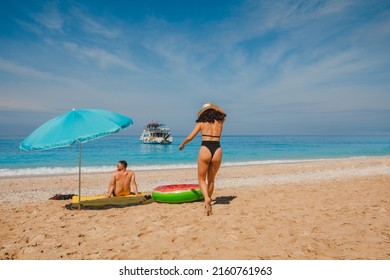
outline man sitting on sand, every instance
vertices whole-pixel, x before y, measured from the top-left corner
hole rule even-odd
[[[135,194],[139,196],[137,185],[135,179],[135,173],[131,170],[126,170],[127,166],[127,162],[123,160],[118,162],[117,171],[113,172],[112,178],[107,192],[107,197],[116,196],[123,196],[131,194],[131,186],[133,189]]]

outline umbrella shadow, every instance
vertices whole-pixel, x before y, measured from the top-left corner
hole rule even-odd
[[[154,199],[147,199],[146,201],[137,203],[133,203],[122,205],[113,205],[107,204],[109,205],[92,206],[88,205],[89,206],[83,206],[82,205],[81,210],[104,210],[116,208],[124,208],[140,206],[152,203],[154,202]],[[78,210],[78,208],[75,208],[72,203],[70,203],[63,206],[68,210]]]
[[[227,205],[236,198],[238,197],[236,196],[220,196],[215,198],[214,205],[220,204],[223,205]]]

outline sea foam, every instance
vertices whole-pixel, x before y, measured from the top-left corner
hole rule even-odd
[[[80,171],[78,167],[38,167],[36,168],[30,168],[10,169],[8,168],[0,169],[0,177],[14,177],[37,176],[65,175],[72,174],[76,174]],[[223,162],[221,166],[235,166],[258,165],[278,164],[289,163],[309,162],[314,161],[324,161],[330,159],[301,159],[297,160],[272,160],[252,161],[230,162]],[[150,170],[162,170],[181,169],[196,168],[198,164],[194,163],[182,163],[180,164],[172,164],[150,165],[140,165],[130,166],[127,168],[135,171]],[[85,167],[81,167],[82,174],[95,173],[113,172],[115,170],[115,166],[87,166]]]

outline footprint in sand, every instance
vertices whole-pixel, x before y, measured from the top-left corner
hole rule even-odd
[[[311,233],[319,233],[320,232],[320,228],[318,227],[314,227],[311,229]]]
[[[151,231],[145,231],[147,232],[142,232],[137,235],[139,238],[143,238],[146,237],[151,233],[153,232]]]

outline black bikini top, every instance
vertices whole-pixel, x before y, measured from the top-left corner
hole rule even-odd
[[[219,138],[222,136],[217,136],[207,135],[203,135],[201,136],[208,137],[215,138]]]

